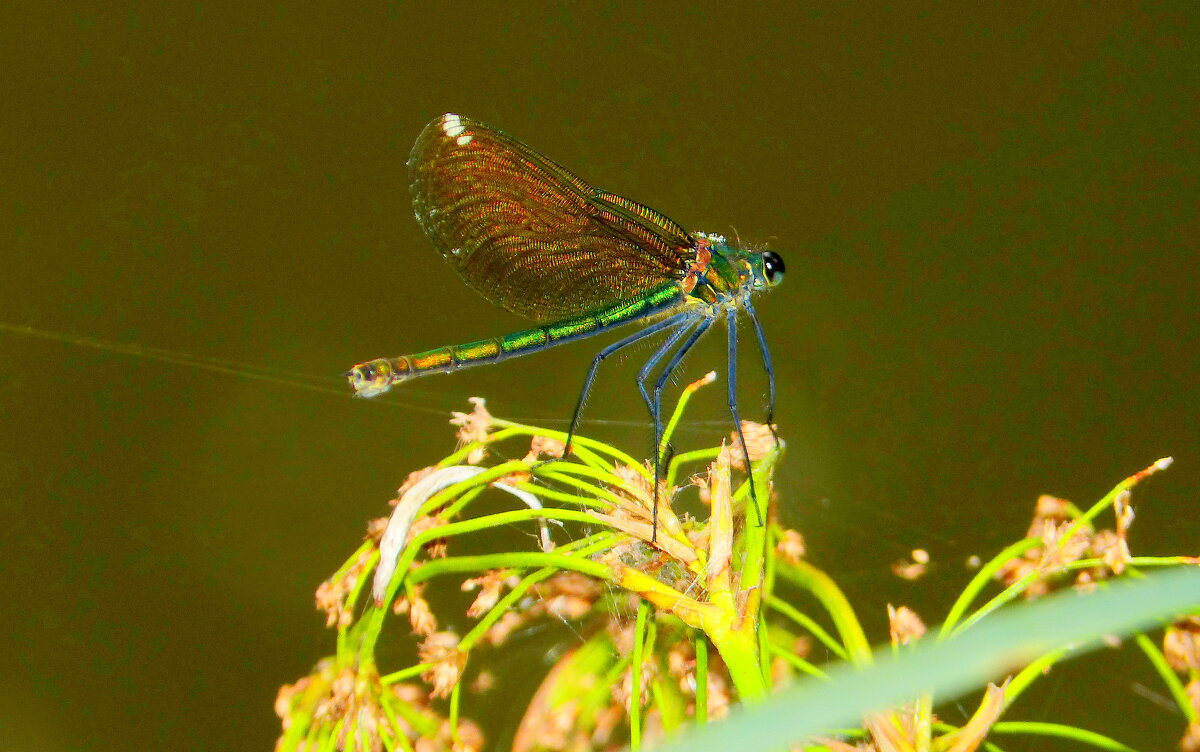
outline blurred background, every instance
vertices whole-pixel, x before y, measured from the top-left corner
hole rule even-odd
[[[887,639],[886,603],[909,604],[934,625],[971,574],[963,562],[1020,538],[1041,492],[1089,505],[1122,478],[1169,454],[1177,464],[1136,491],[1135,554],[1196,554],[1200,407],[1196,385],[1198,6],[1194,2],[982,5],[762,3],[740,11],[724,4],[547,3],[167,4],[7,4],[0,12],[4,144],[0,156],[0,623],[0,747],[13,750],[270,749],[278,732],[273,696],[334,648],[311,594],[351,551],[405,476],[454,448],[447,412],[479,394],[497,415],[564,427],[597,340],[490,367],[418,381],[378,400],[351,400],[339,375],[355,362],[510,332],[527,324],[476,296],[437,256],[412,217],[404,162],[421,127],[443,111],[461,112],[505,130],[596,185],[654,206],[687,227],[767,243],[787,261],[786,281],[757,304],[778,365],[780,432],[790,448],[776,479],[785,519],[805,532],[812,559],[845,586],[876,640]],[[1143,749],[1171,748],[1185,725],[1140,655],[1129,646],[1056,671],[1011,710],[1010,718],[1080,723]],[[583,429],[644,456],[651,444],[633,379],[646,349],[604,369]],[[715,445],[727,430],[721,383],[703,392],[679,449]],[[511,680],[476,707],[493,739],[511,731],[533,686]],[[686,361],[683,382],[724,364],[723,337],[712,336]],[[741,403],[748,417],[764,402],[765,382],[753,357],[743,358]],[[911,584],[889,570],[918,546],[931,552],[931,574]],[[242,365],[223,373],[153,357],[157,349]],[[544,648],[532,640],[511,649],[538,673]],[[282,375],[279,381],[250,378],[246,365]],[[1011,738],[1008,750],[1054,749]]]

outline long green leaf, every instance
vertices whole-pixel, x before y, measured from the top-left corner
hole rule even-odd
[[[908,700],[925,691],[933,692],[939,702],[946,702],[997,679],[1051,650],[1068,643],[1085,643],[1098,648],[1102,635],[1125,635],[1161,622],[1200,603],[1200,569],[1190,567],[1145,578],[1136,582],[1121,582],[1090,594],[1065,593],[997,613],[956,637],[937,643],[931,641],[893,657],[889,648],[876,653],[876,666],[861,671],[845,665],[830,672],[832,681],[806,681],[759,704],[744,707],[724,721],[686,734],[661,749],[665,752],[710,752],[779,750],[806,737],[826,733],[833,728],[857,724],[862,714]]]

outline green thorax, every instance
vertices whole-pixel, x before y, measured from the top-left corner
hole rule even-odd
[[[695,270],[695,285],[689,292],[690,296],[712,305],[729,305],[773,284],[764,267],[764,254],[758,251],[744,249],[727,242],[724,236],[697,232],[693,234],[697,241],[698,260]],[[706,254],[708,258],[704,264]]]

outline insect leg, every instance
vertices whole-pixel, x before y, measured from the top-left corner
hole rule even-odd
[[[762,359],[765,372],[768,378],[768,388],[769,392],[766,422],[778,446],[778,438],[775,433],[774,420],[774,415],[776,407],[776,383],[772,360],[763,328],[748,297],[743,303],[753,325]]]
[[[661,396],[664,385],[689,351],[712,324],[714,320],[712,316],[705,314],[685,341],[677,350],[660,373],[653,387],[652,395],[654,422],[654,449],[655,463],[654,504],[652,512],[652,541],[657,537],[658,489],[662,473],[660,443],[662,439],[663,429],[661,417]]]
[[[736,386],[737,368],[737,319],[735,310],[729,310],[727,314],[728,346],[728,368],[727,401],[735,427],[736,432],[742,446],[743,458],[748,478],[751,500],[755,509],[758,525],[763,525],[763,518],[755,488],[752,468],[742,426],[737,403],[737,390]]]
[[[693,316],[689,311],[674,315],[650,325],[601,350],[595,357],[588,371],[571,419],[563,454],[564,458],[569,455],[572,441],[576,433],[588,395],[596,377],[599,366],[608,357],[620,350],[666,329],[682,324]]]
[[[637,386],[652,419],[656,425],[661,421],[661,407],[652,398],[646,388],[646,381],[650,373],[662,359],[696,323],[696,319],[694,318],[680,324],[677,328],[642,367],[636,379]],[[655,445],[657,452],[657,441]]]

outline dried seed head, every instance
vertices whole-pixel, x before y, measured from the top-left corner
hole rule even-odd
[[[1200,617],[1190,616],[1173,623],[1166,631],[1163,640],[1163,652],[1168,662],[1173,669],[1179,672],[1200,671]]]
[[[612,687],[612,699],[623,706],[627,713],[631,708],[634,675],[632,664],[624,672],[620,683]],[[658,664],[653,661],[645,661],[641,667],[639,692],[640,696],[639,705],[644,706],[649,702],[651,689],[658,672]]]
[[[460,719],[457,728],[457,739],[452,742],[451,752],[479,752],[484,748],[485,737],[479,725],[469,720]],[[447,736],[452,739],[454,735],[447,722],[446,727]]]
[[[368,520],[366,538],[372,540],[378,543],[387,529],[390,521],[390,517],[379,517]],[[394,506],[398,499],[393,499],[390,503]]]
[[[405,480],[397,491],[397,498],[389,502],[394,506],[404,494],[420,481],[437,470],[436,466],[428,466],[409,473]]]
[[[790,529],[785,529],[776,549],[780,557],[785,561],[793,565],[798,564],[805,555],[806,551],[805,543],[801,534],[797,531]]]
[[[771,451],[775,448],[776,442],[775,436],[770,426],[750,421],[743,420],[741,424],[742,434],[745,438],[746,446],[751,461],[756,462],[762,460]],[[746,471],[742,446],[738,431],[731,431],[732,467],[742,471]]]
[[[453,412],[450,424],[461,427],[456,436],[461,443],[465,445],[477,442],[486,442],[493,423],[493,416],[486,410],[484,398],[473,397],[468,399],[474,407],[471,413]],[[479,446],[470,452],[466,460],[467,464],[478,464],[486,457],[487,451],[484,446]]]
[[[462,583],[461,588],[465,593],[479,588],[479,594],[466,612],[469,617],[477,618],[483,615],[494,607],[499,599],[507,577],[503,570],[492,570],[476,578],[467,579]]]
[[[494,688],[496,683],[496,676],[492,671],[485,669],[480,671],[470,685],[470,690],[474,693],[479,694],[487,692]]]
[[[565,443],[557,439],[536,434],[532,437],[529,451],[524,458],[524,462],[532,464],[543,457],[563,458],[566,447]]]
[[[352,608],[347,604],[347,598],[353,591],[370,562],[373,552],[369,550],[363,550],[351,565],[318,586],[315,595],[316,605],[318,609],[326,612],[328,627],[349,625],[353,620],[354,616]]]
[[[494,645],[500,645],[507,641],[513,632],[520,628],[529,620],[529,616],[513,611],[506,611],[494,625],[487,632],[487,640]]]
[[[1195,721],[1188,724],[1185,734],[1179,743],[1179,748],[1181,752],[1200,752],[1200,721]]]
[[[692,643],[686,640],[682,640],[672,645],[667,654],[667,668],[668,674],[681,681],[681,687],[695,667],[695,655]],[[693,682],[695,677],[691,677]]]
[[[337,749],[373,751],[396,747],[400,736],[412,741],[417,736],[414,730],[405,720],[389,716],[383,707],[387,692],[396,693],[396,688],[385,688],[374,670],[366,668],[336,670],[332,661],[323,661],[312,675],[280,691],[276,708],[282,718],[285,734],[295,719],[304,718],[307,729],[299,742],[299,749],[314,749],[328,740]],[[413,696],[411,704],[417,711],[428,714],[423,695]]]
[[[1107,530],[1100,530],[1092,538],[1090,546],[1093,555],[1103,559],[1108,570],[1117,575],[1122,574],[1131,558],[1131,553],[1126,538],[1118,532]],[[1095,574],[1099,577],[1105,576],[1108,572],[1100,571]]]
[[[914,549],[912,552],[912,561],[901,560],[896,562],[892,565],[892,572],[897,576],[909,580],[916,580],[923,576],[927,570],[927,565],[930,559],[928,552],[923,549]]]
[[[888,609],[891,640],[893,645],[905,645],[916,641],[925,634],[926,628],[923,622],[917,614],[907,607],[903,606],[897,608],[889,604]]]
[[[451,632],[444,631],[431,634],[418,647],[418,656],[420,661],[431,665],[422,675],[422,679],[432,685],[431,697],[440,698],[448,697],[451,691],[458,682],[467,660],[467,653],[458,650],[459,637]]]
[[[406,542],[410,542],[418,535],[445,525],[447,521],[436,516],[418,518],[409,526]],[[425,550],[431,558],[444,558],[447,554],[447,540],[443,538],[435,538],[428,541],[425,545]]]
[[[405,598],[411,626],[414,634],[430,637],[437,629],[437,621],[428,602],[422,597],[423,585],[413,586],[411,594]],[[397,603],[399,608],[399,599]]]
[[[632,500],[641,509],[648,508],[653,502],[653,488],[651,482],[647,480],[641,469],[622,463],[617,463],[614,468],[614,475],[633,491],[632,495],[627,489],[616,485],[615,490],[624,497]],[[659,503],[667,496],[664,492]]]
[[[1057,572],[1068,564],[1078,560],[1088,549],[1090,542],[1088,534],[1081,530],[1077,530],[1068,538],[1066,537],[1071,528],[1071,523],[1065,521],[1058,524],[1048,524],[1043,527],[1042,536],[1043,546],[1040,567],[1044,572]]]

